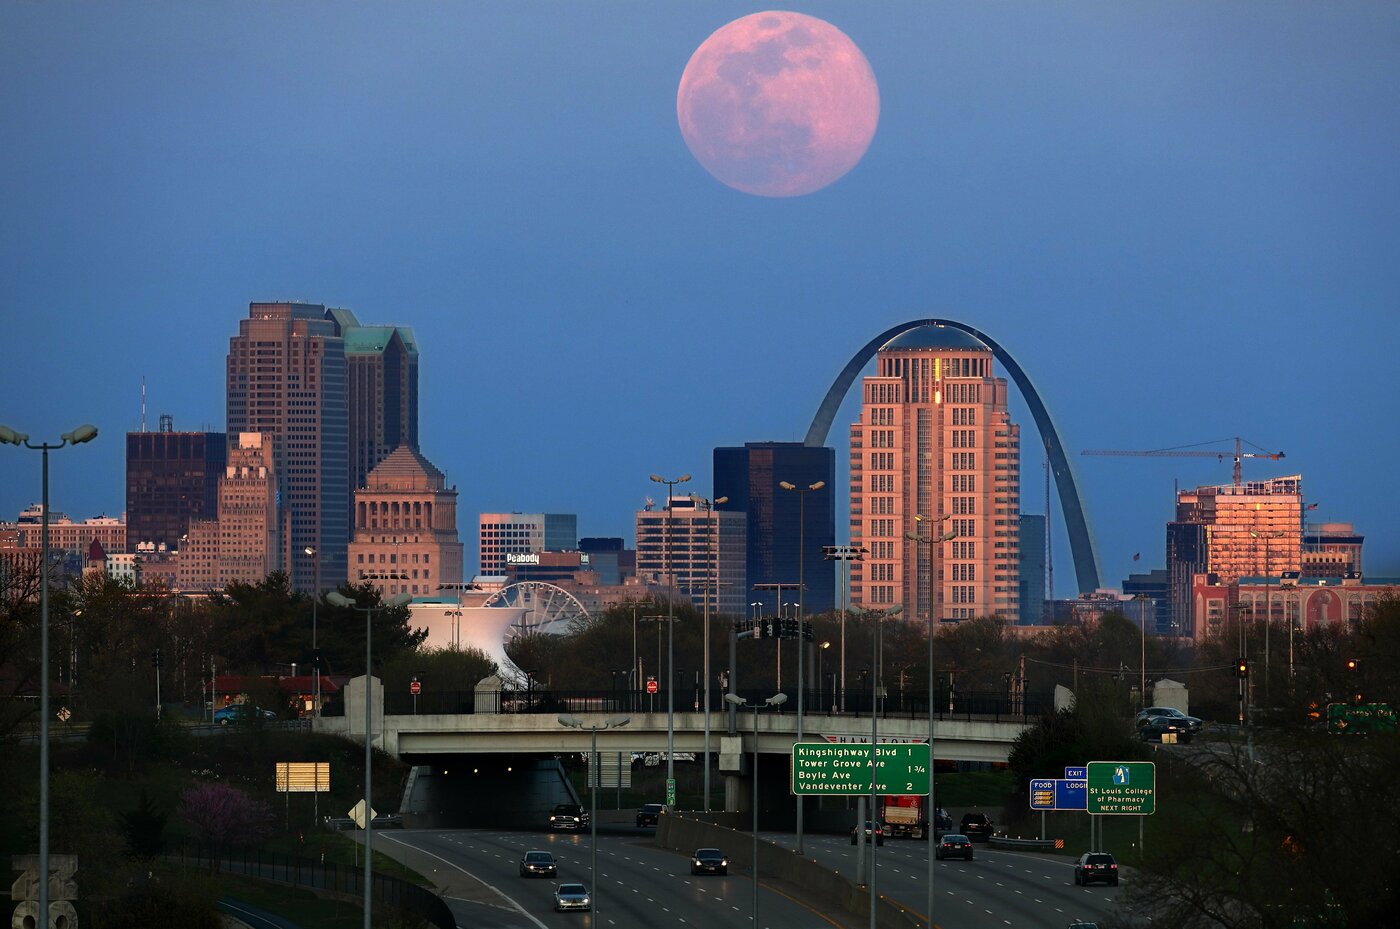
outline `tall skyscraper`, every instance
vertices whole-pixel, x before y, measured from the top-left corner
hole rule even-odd
[[[479,518],[480,574],[487,576],[502,576],[506,574],[507,556],[538,553],[544,551],[569,551],[578,548],[577,514],[514,513],[482,513]]]
[[[835,453],[831,448],[809,447],[799,442],[752,442],[740,447],[717,447],[713,454],[715,499],[729,498],[716,506],[722,511],[743,513],[746,517],[747,551],[746,555],[747,603],[763,603],[763,613],[773,613],[781,602],[775,589],[753,589],[754,585],[803,583],[806,588],[804,603],[808,615],[835,609],[835,587],[833,563],[824,559],[823,547],[835,544]],[[783,481],[804,489],[819,481],[826,483],[822,489],[802,495],[779,487]],[[797,598],[795,590],[783,592],[783,600],[791,602]],[[800,548],[802,563],[799,571],[799,532],[806,537]]]
[[[463,547],[458,537],[456,521],[456,487],[448,488],[443,474],[415,450],[403,444],[386,457],[368,474],[365,486],[355,493],[355,535],[349,546],[351,580],[371,582],[387,598],[404,592],[417,596],[439,596],[438,585],[460,583],[463,579]]]
[[[188,531],[191,520],[215,518],[217,511],[217,483],[226,463],[226,438],[223,432],[175,432],[170,417],[161,416],[159,432],[127,432],[126,451],[127,550],[134,553],[140,543],[153,543],[155,548],[175,549]]]
[[[953,328],[928,326],[906,332],[885,344],[876,355],[877,375],[863,378],[861,419],[850,427],[851,544],[869,549],[865,562],[852,562],[851,601],[860,607],[884,609],[900,603],[908,620],[924,620],[931,608],[938,622],[993,615],[1014,623],[1019,615],[1019,428],[1008,418],[1006,381],[994,375],[992,351],[973,337]],[[908,534],[937,537],[952,532],[957,538],[936,545],[937,579],[931,576],[927,545],[907,539]]]
[[[314,584],[313,558],[306,549],[318,552],[322,584],[346,578],[346,549],[349,537],[349,487],[345,346],[324,306],[308,303],[251,303],[248,318],[240,321],[239,334],[231,338],[227,364],[227,429],[230,434],[258,432],[270,437],[278,483],[280,560],[295,590],[311,590]]]
[[[406,327],[361,325],[349,309],[328,309],[326,314],[343,340],[346,364],[350,485],[352,491],[363,488],[370,471],[401,445],[419,450],[418,397],[419,353],[412,330]]]
[[[689,496],[675,496],[669,513],[664,505],[636,512],[636,552],[638,576],[648,582],[679,591],[700,608],[709,599],[711,612],[744,617],[749,599],[745,572],[746,554],[746,517],[744,513],[699,507]],[[796,602],[795,590],[789,596]]]

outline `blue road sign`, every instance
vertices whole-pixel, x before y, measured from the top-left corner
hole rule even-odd
[[[1087,810],[1087,780],[1055,780],[1055,808],[1059,810]]]
[[[1064,778],[1068,780],[1087,780],[1087,767],[1083,766],[1075,767],[1066,766],[1065,771]]]
[[[1087,806],[1087,782],[1078,780],[1052,779],[1032,779],[1029,783],[1029,805],[1031,810],[1085,810]]]

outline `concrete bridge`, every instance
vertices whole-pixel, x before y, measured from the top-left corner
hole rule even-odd
[[[589,750],[589,739],[578,731],[560,726],[554,713],[485,712],[436,715],[385,715],[381,682],[373,678],[371,737],[378,748],[407,762],[429,764],[446,756],[493,754],[559,754]],[[1014,739],[1027,727],[1025,720],[960,716],[935,721],[935,760],[975,762],[1006,762]],[[588,722],[624,712],[632,720],[626,727],[598,732],[599,752],[664,752],[667,748],[667,714],[663,712],[629,712],[600,700],[591,705],[566,709]],[[870,742],[870,715],[834,714],[820,709],[804,713],[803,741]],[[738,754],[754,752],[753,715],[741,710],[738,714],[736,735],[728,736],[728,713],[710,713],[711,751],[720,755],[720,770],[739,771]],[[760,754],[790,755],[796,732],[796,711],[788,704],[783,712],[761,711],[757,721],[757,749]],[[350,680],[345,693],[345,716],[315,719],[315,729],[361,741],[365,730],[363,677]],[[674,715],[674,751],[699,753],[704,750],[704,713],[677,711]],[[880,718],[876,732],[880,741],[927,741],[928,717]]]

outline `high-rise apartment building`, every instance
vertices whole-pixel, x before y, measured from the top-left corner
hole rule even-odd
[[[877,374],[863,378],[861,416],[850,428],[850,544],[868,549],[864,562],[852,562],[851,601],[861,607],[883,609],[902,604],[906,620],[925,619],[930,609],[939,622],[993,615],[1013,623],[1019,618],[1019,430],[1007,410],[1007,381],[994,375],[992,351],[970,335],[947,327],[925,326],[902,334],[884,345],[876,355]],[[935,545],[936,567],[931,569],[928,544],[907,539],[911,533],[927,538],[953,534],[956,538]]]
[[[708,598],[711,612],[744,617],[750,597],[746,574],[746,517],[744,513],[697,506],[689,496],[674,496],[669,513],[665,505],[636,512],[636,553],[638,577],[647,582],[678,591],[690,599],[695,606],[703,607]],[[795,591],[789,595],[796,601]]]
[[[214,519],[217,511],[217,483],[226,462],[226,438],[223,432],[175,432],[170,416],[162,416],[158,432],[129,432],[126,437],[126,469],[127,551],[135,552],[140,543],[151,543],[154,548],[175,549],[188,531],[192,519]]]
[[[482,513],[479,518],[480,574],[487,576],[505,576],[507,556],[538,553],[545,551],[575,551],[578,545],[577,514],[514,513]]]
[[[271,437],[258,433],[241,433],[229,450],[229,462],[219,483],[219,558],[218,583],[220,587],[236,582],[257,584],[279,567],[277,540],[277,481]]]
[[[414,450],[419,450],[418,395],[419,352],[412,330],[406,327],[361,325],[351,310],[330,308],[325,315],[334,322],[343,341],[346,364],[350,485],[352,491],[363,488],[370,471],[399,446],[405,445]]]
[[[753,442],[740,447],[717,447],[713,454],[715,499],[728,498],[717,509],[746,514],[748,603],[763,603],[762,612],[772,614],[780,603],[777,590],[755,585],[803,583],[806,588],[804,606],[809,615],[835,609],[834,564],[824,558],[823,547],[835,544],[835,453],[831,448],[807,446],[799,442]],[[803,490],[820,481],[823,488],[803,494],[781,488],[783,481]],[[795,599],[795,591],[786,591],[783,600]]]
[[[349,479],[345,344],[322,304],[251,302],[248,318],[240,321],[239,334],[231,338],[227,364],[227,429],[230,434],[254,432],[270,436],[280,501],[278,535],[280,563],[289,573],[294,590],[311,590],[314,584],[312,548],[319,556],[321,580],[346,578],[346,549],[349,538]]]
[[[355,492],[355,535],[349,546],[350,579],[355,582],[368,581],[387,598],[404,592],[416,596],[438,596],[439,585],[463,582],[463,546],[459,540],[456,523],[456,487],[448,488],[443,474],[415,450],[403,444],[382,460],[367,476],[365,487]]]

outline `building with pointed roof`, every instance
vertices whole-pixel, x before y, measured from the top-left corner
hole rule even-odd
[[[446,485],[446,477],[416,450],[402,443],[368,473],[364,487],[354,493],[353,536],[348,548],[349,580],[353,584],[372,583],[386,598],[403,592],[415,596],[436,596],[439,586],[463,581],[463,549],[456,527],[457,489]]]

